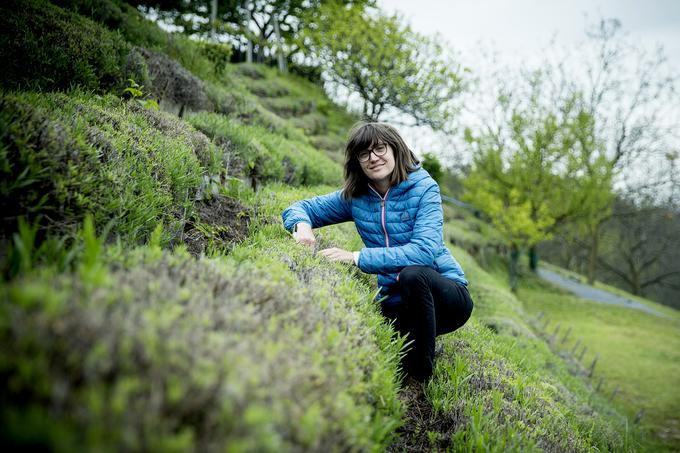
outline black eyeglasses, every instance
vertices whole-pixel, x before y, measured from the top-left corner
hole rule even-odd
[[[387,146],[383,143],[379,143],[372,148],[367,149],[358,154],[358,161],[362,163],[367,162],[370,158],[370,154],[372,153],[377,156],[382,156],[386,154],[387,150]]]

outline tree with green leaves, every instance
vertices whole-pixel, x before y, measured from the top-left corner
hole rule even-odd
[[[239,40],[242,46],[255,51],[255,60],[261,63],[276,56],[279,60],[279,67],[285,67],[294,55],[303,51],[298,36],[302,30],[313,26],[319,15],[319,11],[326,2],[322,0],[131,0],[132,4],[143,7],[148,11],[152,7],[162,19],[179,27],[186,34],[215,38],[216,34],[226,34]],[[375,0],[333,0],[340,7],[351,7],[360,10],[375,4]]]
[[[511,288],[516,289],[519,251],[530,250],[530,267],[535,270],[537,263],[535,246],[550,237],[557,226],[565,222],[591,218],[609,205],[612,189],[612,176],[611,169],[593,135],[593,121],[588,113],[578,108],[578,98],[573,96],[564,97],[557,103],[545,101],[545,73],[535,72],[529,76],[528,91],[522,97],[518,91],[501,93],[499,98],[500,121],[493,126],[489,124],[477,131],[466,130],[466,139],[473,149],[473,168],[465,183],[465,199],[488,214],[511,250],[510,271]]]
[[[423,154],[423,157],[421,161],[422,166],[430,175],[436,181],[441,184],[443,180],[444,174],[444,170],[440,161],[433,153],[428,152]]]
[[[452,102],[464,88],[459,65],[450,57],[446,48],[434,39],[421,36],[414,32],[396,15],[390,16],[378,11],[354,6],[348,7],[340,3],[330,2],[321,7],[317,22],[301,34],[300,41],[312,59],[320,61],[329,80],[359,95],[363,104],[362,111],[364,118],[375,121],[380,120],[391,109],[407,114],[418,125],[428,125],[435,129],[442,129],[448,124],[454,111]]]

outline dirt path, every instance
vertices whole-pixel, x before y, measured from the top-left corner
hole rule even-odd
[[[573,293],[582,298],[601,303],[627,307],[643,311],[656,316],[666,317],[666,315],[648,306],[636,301],[587,285],[562,276],[559,274],[546,269],[538,269],[538,275],[542,278]]]

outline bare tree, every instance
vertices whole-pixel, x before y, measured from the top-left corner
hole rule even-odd
[[[612,170],[617,175],[616,184],[618,191],[630,198],[641,198],[650,194],[670,194],[673,174],[667,170],[672,167],[663,163],[676,155],[670,152],[678,141],[675,132],[679,124],[677,116],[677,93],[678,75],[673,73],[660,46],[651,52],[633,43],[625,36],[617,19],[603,19],[587,29],[588,42],[581,52],[576,68],[560,63],[558,67],[565,85],[572,91],[582,93],[583,109],[596,119],[595,128],[596,139],[605,146],[606,155]],[[599,252],[600,231],[603,223],[611,217],[609,211],[603,211],[599,217],[588,219],[589,250],[588,281],[594,281]]]
[[[606,271],[625,284],[634,295],[647,295],[650,289],[656,286],[668,286],[680,291],[680,262],[676,254],[680,249],[680,214],[676,211],[652,205],[649,201],[645,206],[636,206],[629,202],[619,201],[609,221],[603,225],[603,253],[598,258],[598,264]]]

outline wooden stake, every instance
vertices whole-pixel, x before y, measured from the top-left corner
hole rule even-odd
[[[582,350],[579,356],[579,361],[582,361],[583,357],[585,354],[587,350],[587,347],[584,345]]]
[[[610,403],[615,398],[619,391],[619,388],[618,385],[612,393],[609,399]]]
[[[567,330],[561,342],[561,344],[565,344],[566,343],[569,336],[571,332],[572,328],[571,325]]]
[[[595,366],[598,360],[599,356],[599,354],[596,354],[590,367],[588,376],[589,376],[591,379],[594,373]]]

